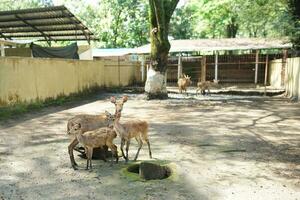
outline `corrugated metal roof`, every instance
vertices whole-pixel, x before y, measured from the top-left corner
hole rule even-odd
[[[50,7],[7,11],[0,11],[0,38],[8,39],[12,40],[13,39],[35,38],[39,41],[48,41],[85,40],[89,41],[95,39],[93,34],[87,27],[83,25],[81,21],[76,18],[65,6],[54,6]]]
[[[133,53],[134,51],[134,49],[130,48],[116,48],[100,49],[96,48],[92,50],[92,53],[93,57],[107,57],[118,56],[122,56]]]
[[[204,51],[227,50],[235,50],[268,49],[280,49],[291,48],[292,44],[286,39],[278,39],[256,38],[228,38],[224,39],[208,39],[186,40],[170,40],[171,47],[170,52],[185,52]],[[146,54],[150,53],[150,44],[145,45],[135,49],[135,53],[140,54]]]

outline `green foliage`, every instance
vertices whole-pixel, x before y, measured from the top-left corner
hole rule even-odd
[[[73,1],[75,0],[64,0],[65,4],[74,14],[80,18],[87,27],[89,27],[99,40],[95,45],[99,47],[107,48],[130,47],[136,47],[148,43],[149,34],[148,36],[149,29],[148,18],[148,5],[146,0],[101,0],[98,5],[93,5],[88,4],[83,0]]]
[[[191,0],[185,7],[188,9],[193,11],[191,15],[193,16],[190,23],[193,28],[193,37],[202,38],[211,38],[234,37],[238,36],[241,37],[271,37],[286,36],[291,29],[290,20],[290,16],[287,10],[287,4],[285,0]]]

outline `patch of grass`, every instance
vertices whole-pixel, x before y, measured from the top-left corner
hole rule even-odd
[[[36,99],[35,101],[29,102],[22,102],[18,101],[18,102],[0,107],[0,120],[3,120],[16,118],[21,116],[26,113],[40,110],[46,107],[55,106],[60,106],[65,104],[68,103],[76,102],[90,98],[100,91],[103,91],[103,88],[96,87],[92,87],[94,88],[84,89],[77,93],[73,93],[69,95],[68,96],[63,94],[59,95],[55,98],[48,98],[44,100]]]
[[[140,93],[144,91],[140,88],[130,87],[103,87],[95,86],[88,88],[83,88],[80,92],[76,93],[72,93],[68,95],[62,94],[58,95],[56,98],[51,97],[44,100],[37,99],[31,102],[22,102],[18,99],[12,103],[2,102],[0,102],[0,120],[12,119],[17,118],[21,116],[26,113],[38,111],[46,107],[55,106],[59,106],[64,105],[68,103],[73,103],[89,99],[99,94],[99,92],[106,93],[104,92],[119,93],[125,92],[130,93]]]

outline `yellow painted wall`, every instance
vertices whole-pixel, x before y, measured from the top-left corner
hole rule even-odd
[[[300,97],[300,86],[299,88],[300,82],[300,57],[296,58],[291,58],[287,59],[286,76],[287,74],[285,81],[285,86],[287,94],[290,97],[294,97],[298,99],[299,101]]]
[[[133,80],[140,80],[136,73],[140,67],[139,63],[125,62],[116,63],[109,61],[90,61],[72,60],[58,59],[36,58],[27,58],[5,57],[0,59],[0,104],[10,103],[17,99],[20,101],[33,101],[37,99],[43,100],[50,97],[54,98],[62,94],[67,95],[79,92],[85,89],[97,86],[99,87],[106,86],[126,86],[132,83]],[[120,69],[120,80],[119,77],[119,67]]]
[[[285,79],[285,83],[284,87],[288,96],[291,97],[297,98],[299,101],[300,97],[300,57],[296,57],[298,58],[289,58],[287,59],[286,68],[285,75],[286,73]],[[269,78],[271,86],[278,87],[280,88],[281,78],[281,74],[280,76],[282,65],[282,61],[283,60],[279,59],[277,60],[273,60],[270,64],[270,74]]]
[[[281,86],[281,75],[282,63],[282,59],[271,60],[269,67],[269,82],[272,87],[279,89],[283,88],[283,86]]]

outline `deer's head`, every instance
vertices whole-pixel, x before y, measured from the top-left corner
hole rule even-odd
[[[105,111],[106,118],[107,122],[107,126],[111,128],[113,127],[115,119],[116,119],[115,115],[113,115],[107,111]]]
[[[115,106],[115,114],[119,112],[121,113],[123,108],[124,103],[127,102],[128,98],[127,96],[123,96],[120,100],[117,101],[115,97],[111,97],[110,99],[111,103],[113,103]]]

